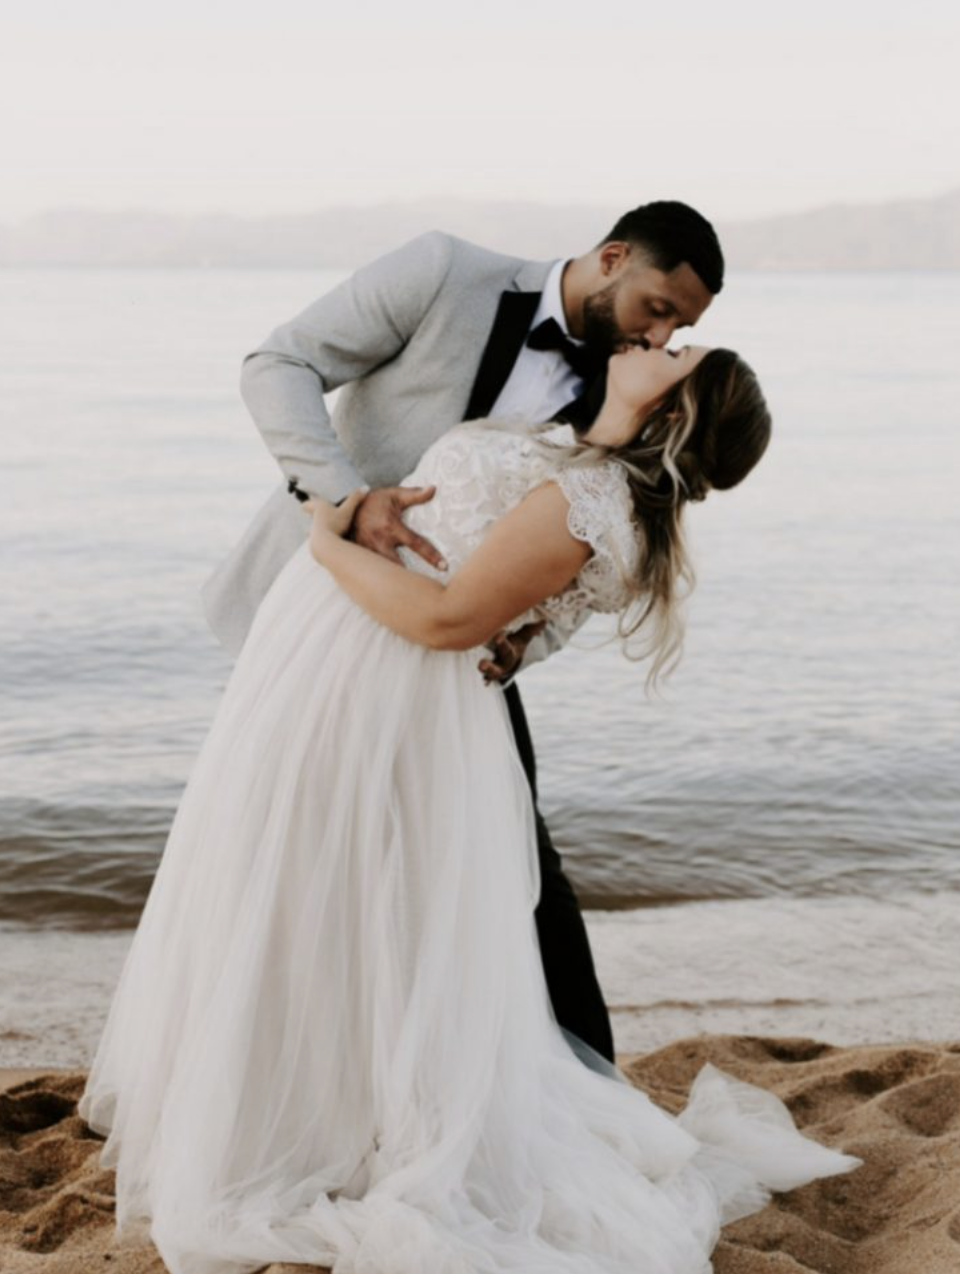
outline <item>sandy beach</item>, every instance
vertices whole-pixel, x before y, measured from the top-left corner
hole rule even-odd
[[[856,1172],[777,1196],[763,1212],[727,1227],[713,1258],[716,1274],[957,1274],[960,1270],[960,1042],[837,1047],[807,1039],[707,1034],[679,1041],[650,1054],[618,1059],[633,1083],[669,1110],[680,1110],[697,1069],[707,1060],[738,1077],[774,1091],[786,1102],[799,1126],[816,1139],[860,1156],[866,1162]],[[5,1274],[81,1274],[108,1269],[115,1274],[163,1274],[164,1265],[154,1250],[120,1248],[113,1241],[113,1174],[98,1167],[99,1138],[87,1130],[74,1109],[85,1079],[82,1071],[0,1070],[0,1270]],[[268,1274],[295,1274],[319,1267],[273,1265]]]

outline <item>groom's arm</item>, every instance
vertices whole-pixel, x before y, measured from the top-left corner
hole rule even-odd
[[[590,616],[589,610],[585,609],[574,616],[563,620],[555,619],[533,638],[527,646],[514,673],[516,675],[564,648],[573,636],[582,626]]]
[[[571,638],[590,615],[587,609],[570,618],[554,619],[550,624],[538,623],[529,625],[512,634],[498,633],[488,644],[490,655],[480,660],[478,668],[486,680],[506,685],[524,670],[564,648]]]
[[[452,239],[440,232],[427,233],[365,267],[275,331],[243,363],[240,392],[266,444],[288,481],[295,478],[299,488],[335,503],[365,483],[335,433],[323,395],[352,380],[359,379],[398,354],[409,341],[433,303],[449,271],[452,257]]]
[[[559,485],[548,480],[529,494],[492,526],[481,543],[446,584],[409,570],[342,538],[348,529],[359,498],[357,494],[338,509],[319,502],[315,507],[309,549],[316,560],[326,567],[355,602],[378,622],[410,641],[440,650],[465,651],[483,644],[512,620],[561,590],[578,575],[593,552],[591,546],[573,535],[569,528],[569,504]]]

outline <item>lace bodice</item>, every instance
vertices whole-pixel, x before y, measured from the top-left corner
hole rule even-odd
[[[499,428],[484,421],[471,421],[451,429],[429,448],[412,474],[404,480],[403,486],[436,486],[438,492],[430,502],[410,508],[405,517],[410,527],[438,546],[449,564],[446,572],[437,571],[408,549],[399,550],[406,566],[445,582],[480,544],[490,526],[545,480],[556,480],[569,502],[568,525],[572,535],[592,546],[593,554],[572,584],[511,623],[511,631],[540,618],[566,632],[574,630],[590,612],[618,612],[630,601],[623,574],[634,570],[638,553],[638,533],[625,473],[611,460],[594,465],[570,465],[533,442],[529,435]],[[575,439],[571,425],[561,425],[539,436],[543,441],[566,445]]]

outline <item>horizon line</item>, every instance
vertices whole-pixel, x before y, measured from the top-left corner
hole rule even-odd
[[[348,201],[299,210],[293,209],[269,212],[241,212],[220,207],[201,210],[169,210],[138,204],[98,207],[67,203],[52,205],[0,222],[8,228],[39,218],[59,215],[122,216],[142,215],[184,220],[215,217],[251,222],[296,217],[314,217],[339,212],[375,211],[390,207],[415,208],[433,204],[453,203],[468,206],[529,207],[556,210],[608,211],[610,205],[597,202],[536,200],[528,198],[518,199],[438,193],[407,198],[384,198],[368,202]],[[818,212],[855,208],[880,208],[900,204],[936,202],[960,194],[960,183],[927,195],[914,194],[872,199],[844,199],[813,204],[793,209],[715,217],[718,222],[746,222],[807,215]]]

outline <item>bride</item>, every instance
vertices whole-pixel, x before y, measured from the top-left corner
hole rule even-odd
[[[620,613],[623,635],[639,634],[655,677],[680,649],[679,592],[689,572],[682,536],[683,505],[741,481],[767,447],[770,419],[752,371],[728,350],[632,350],[611,358],[604,409],[584,437],[563,425],[532,434],[477,421],[453,428],[428,450],[407,484],[437,489],[435,499],[410,509],[410,523],[444,552],[443,573],[409,552],[402,567],[345,539],[360,493],[338,508],[314,501],[312,532],[263,601],[186,789],[112,1005],[79,1112],[106,1139],[101,1162],[117,1168],[117,1225],[123,1241],[153,1241],[172,1274],[244,1274],[276,1261],[332,1266],[337,1274],[706,1274],[721,1224],[761,1208],[771,1192],[857,1167],[859,1161],[800,1136],[779,1099],[705,1065],[679,1118],[668,1115],[554,1021],[534,930],[538,872],[530,791],[514,747],[502,693],[476,674],[477,650],[498,630],[588,609]]]

